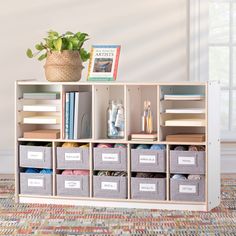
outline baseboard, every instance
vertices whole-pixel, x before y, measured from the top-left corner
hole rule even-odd
[[[14,174],[14,150],[10,149],[0,149],[0,174]]]
[[[224,147],[224,145],[221,145],[221,173],[236,173],[236,147],[235,142],[233,145],[229,147],[230,146]]]
[[[236,145],[234,145],[231,147],[224,147],[224,145],[222,145],[221,150],[221,173],[236,173]],[[0,149],[0,174],[14,174],[14,150],[10,149]]]

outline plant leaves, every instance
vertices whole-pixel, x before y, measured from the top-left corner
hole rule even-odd
[[[35,48],[40,51],[44,49],[43,45],[41,44],[37,44],[36,43]]]
[[[85,50],[82,48],[80,50],[80,55],[83,62],[87,61],[90,57],[90,53],[89,53]]]
[[[26,54],[29,58],[33,58],[33,54],[31,49],[27,49]]]
[[[73,46],[73,49],[77,49],[78,48],[78,44],[79,42],[78,38],[74,37],[72,37],[69,39]]]
[[[48,33],[48,37],[51,38],[59,37],[59,33],[55,31],[50,30]]]
[[[43,54],[37,58],[39,59],[37,60],[41,61],[47,57],[47,56],[46,52],[45,54]]]
[[[81,34],[81,32],[78,32],[74,35],[78,38],[79,38]]]
[[[69,42],[67,48],[69,50],[73,50],[73,43],[71,42]]]
[[[84,42],[86,39],[86,37],[89,35],[86,33],[81,33],[79,37],[78,38],[79,40]]]
[[[61,51],[62,45],[62,39],[60,38],[57,39],[53,41],[54,46],[57,51]]]
[[[67,35],[73,35],[75,34],[69,31],[68,31],[64,34]]]

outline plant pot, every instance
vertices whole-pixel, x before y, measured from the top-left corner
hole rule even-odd
[[[46,79],[51,82],[68,82],[79,81],[81,78],[81,73],[83,68],[82,61],[80,55],[78,51],[74,51],[64,50],[66,51],[58,52],[48,52],[45,65],[44,66]]]

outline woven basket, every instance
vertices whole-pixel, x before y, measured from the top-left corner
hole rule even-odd
[[[45,65],[44,66],[46,79],[51,82],[64,82],[79,81],[81,78],[81,73],[83,68],[82,61],[80,55],[78,51],[69,51],[65,50],[67,51],[57,52],[48,52]]]

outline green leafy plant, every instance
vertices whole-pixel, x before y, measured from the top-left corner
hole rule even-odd
[[[86,51],[83,47],[84,42],[88,40],[88,34],[79,32],[75,33],[69,32],[69,31],[64,34],[60,35],[58,32],[50,30],[48,33],[46,38],[43,38],[44,41],[39,43],[35,45],[35,49],[37,50],[34,54],[31,49],[27,49],[26,53],[29,58],[37,57],[40,61],[46,58],[48,52],[54,52],[52,51],[61,52],[65,50],[78,51],[79,51],[82,61],[84,62],[88,60],[90,56],[90,53]]]

